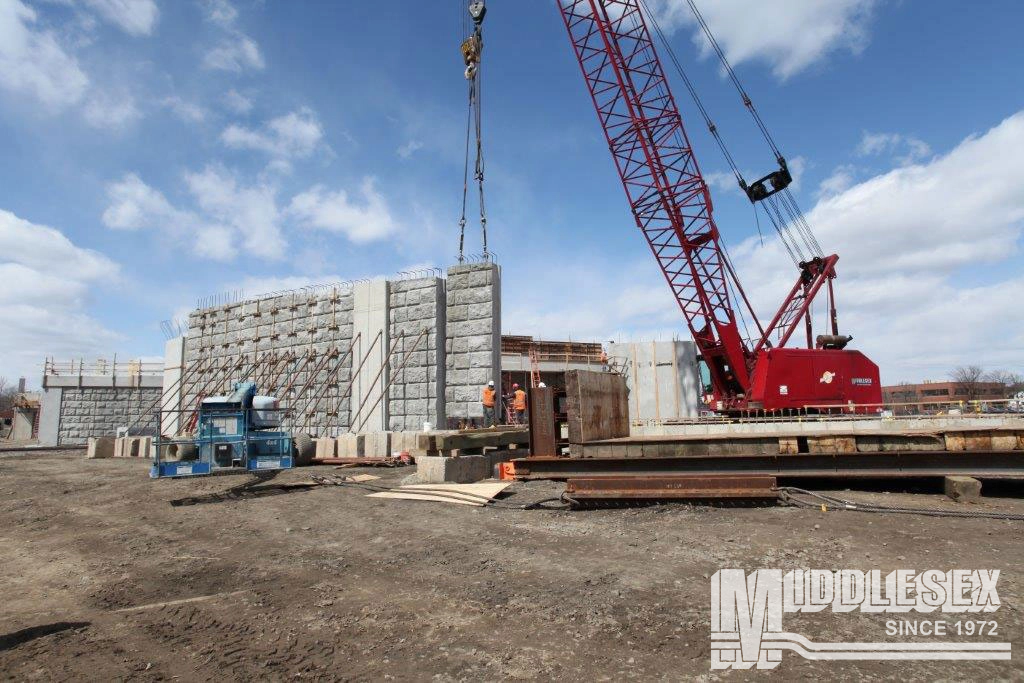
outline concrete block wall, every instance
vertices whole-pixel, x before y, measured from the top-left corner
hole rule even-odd
[[[698,417],[701,389],[696,346],[693,341],[676,341],[611,343],[606,348],[612,366],[625,377],[629,393],[629,414],[631,422],[672,420]]]
[[[425,421],[440,427],[445,421],[445,340],[446,314],[445,281],[440,278],[419,278],[390,282],[390,336],[396,349],[391,365],[392,383],[389,392],[389,427],[391,431],[421,430]],[[405,366],[399,369],[407,356]]]
[[[109,437],[115,435],[117,427],[127,427],[138,421],[137,426],[132,429],[132,433],[155,434],[157,430],[156,417],[150,410],[160,397],[161,391],[159,387],[65,387],[60,389],[60,407],[57,440],[58,445],[75,445],[84,444],[92,437]]]
[[[464,419],[483,419],[483,410],[480,400],[482,387],[490,380],[494,380],[497,391],[501,396],[501,308],[500,268],[494,263],[475,263],[454,266],[448,270],[447,287],[446,336],[446,414],[449,422]]]
[[[312,292],[300,290],[272,297],[198,310],[190,314],[190,329],[185,341],[185,363],[187,368],[201,358],[208,370],[187,376],[184,382],[182,408],[194,406],[197,393],[219,377],[227,378],[213,385],[208,393],[223,393],[235,381],[244,379],[248,368],[271,352],[278,358],[291,353],[296,360],[282,362],[275,368],[268,368],[266,364],[250,378],[257,382],[260,393],[280,396],[285,404],[293,402],[296,407],[309,411],[295,416],[295,429],[323,436],[334,436],[348,429],[350,406],[347,394],[354,354],[348,354],[335,374],[337,359],[323,359],[336,349],[343,357],[353,343],[353,296],[350,288],[340,287],[328,290]],[[308,383],[323,360],[313,391],[324,389],[322,397],[315,401],[309,395],[297,396],[298,389]],[[221,369],[225,362],[235,369],[225,373]],[[278,394],[290,385],[291,390],[282,396]],[[302,360],[311,354],[314,359],[307,363]]]
[[[250,368],[268,353],[302,358],[313,352],[318,359],[335,348],[343,354],[355,346],[333,378],[326,368],[313,379],[313,393],[328,385],[325,395],[307,422],[301,414],[293,429],[319,437],[336,437],[351,430],[360,432],[421,430],[425,422],[444,429],[449,418],[483,417],[478,394],[489,378],[500,382],[500,275],[497,265],[482,262],[450,268],[447,280],[437,277],[361,282],[354,286],[316,292],[301,290],[261,299],[197,310],[190,317],[190,331],[185,340],[181,409],[194,407],[198,393],[210,395],[226,392],[234,382],[248,377],[257,382],[261,393],[278,396],[285,406],[303,409],[308,402],[294,393],[311,379],[311,371],[284,372],[275,384],[264,368],[253,375]],[[191,371],[198,361],[203,371]],[[293,391],[281,393],[289,382]]]

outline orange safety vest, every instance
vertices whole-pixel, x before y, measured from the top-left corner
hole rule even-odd
[[[514,398],[514,406],[515,410],[520,411],[525,411],[527,407],[526,402],[526,392],[520,389],[515,391]]]
[[[484,407],[495,407],[495,390],[490,387],[484,387],[482,395],[482,403]]]

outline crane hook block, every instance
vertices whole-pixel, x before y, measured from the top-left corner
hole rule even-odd
[[[480,60],[482,44],[480,40],[474,35],[466,39],[461,46],[461,51],[466,67],[465,75],[468,80],[472,80],[478,69],[478,65]]]
[[[469,12],[475,24],[479,26],[483,23],[486,13],[486,6],[484,0],[477,0],[469,4]]]
[[[750,185],[742,184],[742,188],[745,192],[752,203],[756,203],[765,199],[781,191],[789,186],[793,180],[792,176],[784,160],[780,160],[780,169],[767,175],[752,183]]]

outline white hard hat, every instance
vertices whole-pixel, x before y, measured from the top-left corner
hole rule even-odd
[[[493,380],[491,380],[488,382],[488,386],[492,386],[492,388],[495,384]]]
[[[546,384],[542,382],[540,382],[538,386],[538,388],[546,388]]]

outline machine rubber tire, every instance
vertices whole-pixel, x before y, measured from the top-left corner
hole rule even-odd
[[[302,433],[296,433],[293,438],[295,462],[296,466],[306,466],[310,464],[316,453],[316,444],[308,434]]]
[[[194,443],[178,444],[178,460],[181,462],[186,462],[198,460],[198,451]]]

